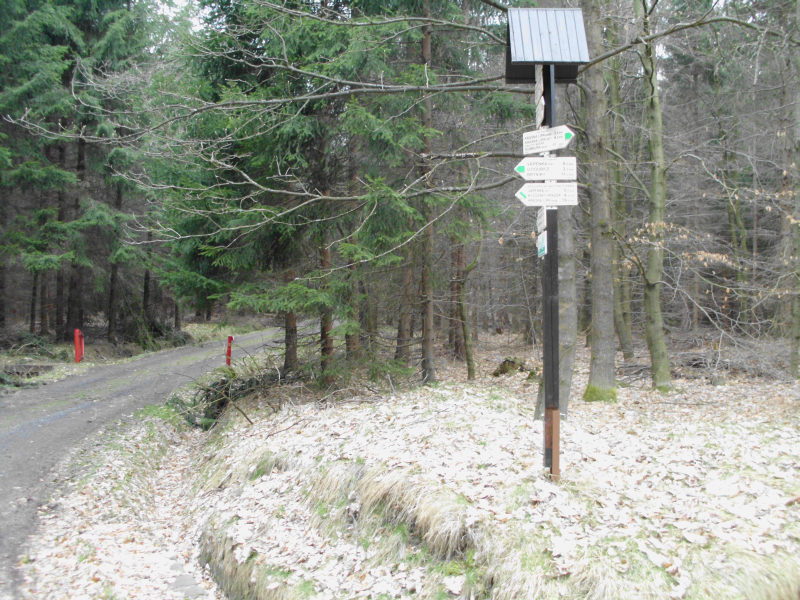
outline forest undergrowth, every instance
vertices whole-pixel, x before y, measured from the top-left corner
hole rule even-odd
[[[627,368],[617,403],[587,403],[579,400],[588,377],[588,353],[579,348],[568,418],[562,422],[562,478],[552,482],[542,466],[542,424],[532,419],[537,385],[523,372],[493,378],[490,373],[512,351],[534,364],[510,337],[482,339],[477,382],[466,382],[461,363],[442,364],[439,385],[404,390],[367,388],[340,401],[296,381],[239,399],[207,434],[166,423],[185,462],[181,476],[153,470],[145,487],[125,469],[107,470],[74,492],[85,498],[104,485],[138,498],[130,511],[121,504],[95,515],[83,502],[62,500],[63,512],[48,517],[48,532],[33,544],[29,577],[39,589],[55,589],[54,577],[75,593],[98,585],[98,574],[111,597],[127,597],[137,568],[123,566],[118,554],[127,547],[116,530],[132,535],[152,521],[141,504],[171,497],[172,535],[190,543],[192,557],[220,587],[210,595],[257,599],[344,598],[686,598],[797,599],[800,584],[800,384],[728,372],[722,386],[689,366],[668,393],[650,390],[648,377]],[[63,551],[77,539],[92,539],[91,557]],[[119,446],[128,449],[128,465],[139,451],[128,440]],[[128,571],[116,580],[107,563]]]

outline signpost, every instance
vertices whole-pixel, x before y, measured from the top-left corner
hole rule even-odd
[[[563,149],[567,147],[575,136],[574,132],[565,125],[559,125],[561,126],[536,130],[527,132],[523,134],[523,154],[527,155]]]
[[[525,181],[550,180],[560,180],[575,181],[577,177],[577,165],[575,157],[525,157],[515,168],[515,172],[519,174]]]
[[[537,225],[537,250],[540,257],[544,255],[542,279],[543,313],[543,377],[545,409],[544,444],[544,463],[555,481],[560,477],[559,437],[560,421],[559,403],[558,244],[558,226],[557,211],[548,207],[577,205],[576,163],[574,158],[529,157],[566,148],[576,135],[565,125],[555,126],[555,83],[571,83],[577,80],[578,66],[589,62],[588,48],[581,9],[533,8],[509,8],[506,50],[506,82],[534,84],[537,129],[523,134],[523,153],[527,157],[515,167],[515,172],[528,181],[515,195],[525,206],[540,206]]]

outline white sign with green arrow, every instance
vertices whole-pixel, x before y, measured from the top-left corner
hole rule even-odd
[[[566,148],[575,136],[574,132],[565,125],[561,125],[556,127],[540,129],[523,133],[523,154],[528,155],[557,150]]]
[[[515,172],[522,176],[526,181],[562,180],[573,181],[577,178],[576,157],[561,157],[557,158],[541,157],[525,157],[515,168]]]
[[[526,206],[543,206],[550,207],[574,205],[578,204],[577,182],[550,182],[538,183],[526,183],[516,192],[515,196]]]

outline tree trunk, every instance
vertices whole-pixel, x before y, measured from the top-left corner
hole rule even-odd
[[[791,307],[790,350],[789,368],[791,376],[796,379],[800,378],[800,176],[797,171],[800,167],[800,97],[800,51],[796,46],[792,46],[792,50],[787,61],[789,96],[793,101],[786,105],[793,106],[793,111],[790,117],[790,125],[787,129],[787,151],[784,184],[785,196],[791,199],[789,212],[791,220],[791,244],[790,263],[793,275],[791,287],[792,297]],[[800,23],[800,2],[796,2],[792,25],[792,18],[786,19],[795,32]]]
[[[64,276],[63,269],[60,265],[56,273],[56,288],[55,293],[53,323],[57,340],[64,340],[67,338],[64,320]],[[58,213],[57,218],[59,222],[64,222],[66,215],[66,201],[63,189],[60,187],[57,192],[57,203]],[[58,163],[60,168],[64,170],[66,163],[66,154],[64,144],[58,144]]]
[[[651,360],[651,373],[653,388],[666,390],[671,384],[670,366],[663,321],[661,299],[663,268],[663,234],[666,200],[666,164],[664,152],[662,112],[658,90],[658,80],[655,49],[652,43],[645,43],[642,48],[641,59],[643,65],[646,100],[645,104],[651,172],[648,232],[649,243],[644,278],[645,333]],[[650,24],[645,0],[634,0],[634,7],[641,24],[642,37],[650,36]]]
[[[0,253],[0,332],[4,332],[6,327],[6,283],[5,279],[6,271],[5,257],[3,253]],[[0,234],[5,233],[6,219],[6,207],[5,202],[0,202]]]
[[[177,299],[173,299],[173,306],[174,310],[173,317],[173,329],[177,332],[181,331],[182,327],[181,311],[179,303]]]
[[[422,379],[424,383],[432,383],[436,382],[434,358],[434,309],[432,275],[433,229],[432,224],[428,226],[424,240],[423,259],[424,260],[421,279],[421,297],[423,308],[422,331]]]
[[[631,320],[631,293],[629,271],[624,262],[619,244],[614,244],[612,250],[614,285],[614,324],[624,360],[631,360],[634,356]],[[608,84],[610,108],[613,114],[613,132],[608,142],[616,154],[620,156],[621,144],[624,135],[620,113],[623,109],[620,92],[620,57],[614,57],[611,62],[611,68],[606,71],[606,79]],[[624,239],[627,235],[626,219],[627,209],[620,162],[613,159],[609,164],[612,185],[610,191],[614,211],[613,218],[614,228],[619,239]],[[607,24],[613,46],[619,42],[614,23]]]
[[[40,277],[39,306],[40,323],[39,324],[39,333],[43,336],[49,334],[49,319],[48,315],[49,303],[47,279],[47,272],[42,272]]]
[[[116,334],[117,322],[116,303],[116,299],[118,283],[118,274],[119,266],[116,262],[112,262],[110,266],[109,291],[107,315],[108,325],[107,336],[110,342]],[[118,182],[116,186],[114,207],[116,212],[120,211],[122,207],[123,196],[122,189],[122,183]],[[177,314],[177,302],[176,301],[175,308]],[[112,247],[116,241],[115,239],[112,243]]]
[[[371,349],[378,337],[378,314],[377,303],[374,294],[370,293],[362,278],[358,282],[362,306],[359,316],[361,323],[361,345]]]
[[[333,383],[333,378],[329,371],[332,364],[332,359],[334,351],[333,339],[331,334],[333,326],[332,308],[328,307],[324,307],[321,312],[320,327],[320,338],[321,360],[322,381],[324,385],[329,386]],[[331,265],[331,252],[329,247],[322,245],[320,249],[320,266],[323,271],[329,270]]]
[[[348,324],[348,331],[345,335],[345,341],[346,355],[348,360],[356,359],[360,353],[360,306],[359,283],[357,275],[357,266],[354,264],[350,266],[350,308],[351,312],[350,319],[350,324]]]
[[[0,332],[5,331],[6,325],[6,318],[5,314],[6,310],[5,301],[6,292],[5,279],[5,262],[4,258],[0,253]]]
[[[469,265],[465,265],[461,271],[462,275],[461,283],[457,300],[458,315],[461,323],[464,346],[464,357],[467,367],[467,376],[470,381],[475,380],[475,366],[473,348],[473,341],[467,312],[465,303],[465,299],[467,284],[467,278],[477,265],[479,261],[482,249],[482,238],[476,258]],[[464,255],[464,262],[466,259],[466,252],[462,244],[462,251]]]
[[[288,372],[295,371],[298,367],[298,358],[297,353],[298,347],[297,314],[292,311],[285,311],[284,316],[285,342],[284,363],[284,372]],[[286,273],[285,278],[285,283],[291,283],[295,278],[295,272],[290,268]]]
[[[150,330],[151,316],[150,312],[151,298],[151,273],[148,267],[145,267],[143,278],[142,297],[142,314],[145,326]],[[148,230],[146,238],[147,242],[152,241],[152,233]],[[206,314],[203,320],[207,321],[209,317],[208,315],[210,309],[206,311]],[[149,244],[145,247],[149,249]]]
[[[146,268],[144,272],[142,294],[142,313],[145,324],[149,327],[150,319],[150,311],[149,311],[151,300],[151,275],[150,270]]]
[[[68,342],[72,338],[73,330],[82,328],[83,302],[83,294],[84,294],[81,269],[76,260],[72,261],[70,267],[66,313],[65,337]],[[80,215],[80,200],[86,167],[85,160],[85,142],[81,137],[77,144],[76,174],[79,180],[79,185],[74,197],[73,208],[73,219],[78,219]]]
[[[433,266],[434,232],[434,225],[429,214],[424,215],[430,221],[425,231],[423,250],[423,264],[421,282],[421,294],[423,306],[422,347],[422,379],[424,383],[436,383],[434,355],[434,306],[432,272]],[[431,26],[427,24],[422,27],[422,61],[429,69],[431,66]],[[429,132],[432,128],[432,100],[430,96],[425,96],[422,102],[423,110],[423,125]],[[427,162],[423,162],[422,169],[426,187],[430,187],[430,168]],[[430,135],[426,135],[424,143],[426,155],[430,153],[432,147]],[[424,17],[430,17],[430,0],[424,0],[423,7]]]
[[[452,308],[450,314],[448,333],[448,343],[451,355],[454,359],[462,361],[466,360],[466,352],[464,334],[464,327],[463,290],[465,283],[466,255],[464,244],[458,243],[452,240],[452,274],[450,290]]]
[[[395,359],[402,361],[407,365],[410,359],[411,329],[411,322],[413,306],[413,264],[409,261],[403,266],[403,276],[402,289],[399,308],[397,336],[395,355]]]
[[[36,319],[37,293],[39,273],[35,271],[31,273],[33,278],[32,281],[30,302],[29,313],[30,313],[29,317],[30,321],[29,326],[29,333],[34,334],[35,330]]]
[[[591,204],[591,293],[592,303],[590,332],[591,346],[590,375],[584,399],[616,400],[615,371],[616,344],[614,339],[613,258],[611,216],[611,206],[608,183],[608,157],[606,151],[608,136],[606,122],[608,117],[604,75],[602,69],[597,66],[588,70],[585,76],[586,120],[587,150],[594,164],[588,169]],[[602,24],[599,1],[588,2],[586,23],[587,41],[591,54],[602,54]]]

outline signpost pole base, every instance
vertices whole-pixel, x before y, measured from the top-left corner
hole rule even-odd
[[[558,408],[546,408],[545,413],[545,422],[546,432],[545,436],[550,442],[550,446],[546,448],[546,460],[549,453],[549,458],[550,476],[553,481],[558,481],[560,478],[560,412]]]

